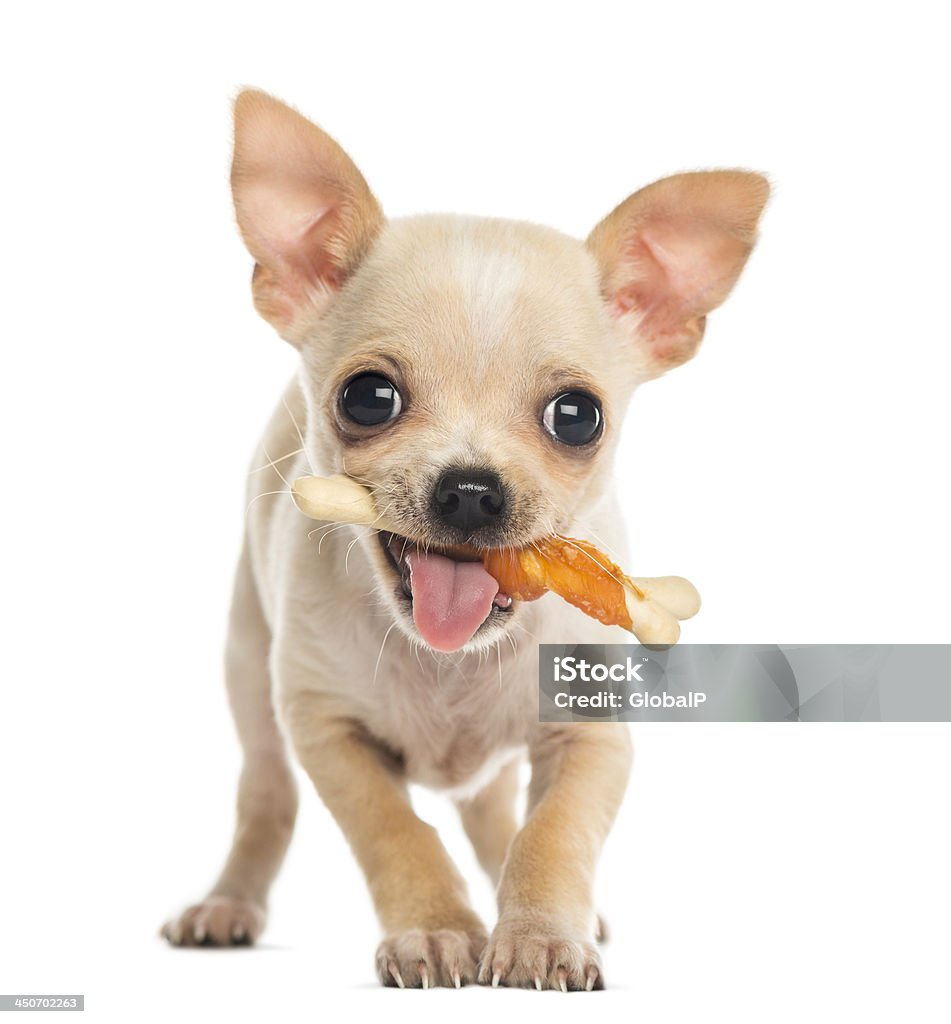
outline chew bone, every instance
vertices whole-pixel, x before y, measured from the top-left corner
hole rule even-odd
[[[310,518],[331,522],[345,522],[357,525],[373,526],[386,531],[399,533],[394,526],[378,513],[369,490],[351,478],[343,475],[336,475],[327,477],[306,476],[295,480],[292,487],[292,494],[299,509]]]
[[[484,560],[490,572],[507,566],[524,577],[529,573],[528,592],[523,594],[523,600],[538,597],[547,589],[555,590],[572,603],[603,621],[610,621],[628,628],[645,645],[667,646],[676,643],[680,632],[679,620],[695,615],[700,605],[699,595],[691,583],[682,577],[631,578],[588,544],[557,538],[577,570],[588,568],[592,576],[599,576],[623,598],[623,605],[610,620],[591,608],[575,593],[558,585],[557,572],[547,574],[531,550],[507,555],[508,561],[497,553],[488,554]],[[292,486],[293,499],[303,513],[314,519],[368,526],[396,533],[400,530],[376,509],[370,492],[351,478],[341,475],[323,478],[310,476],[297,479]],[[592,567],[573,554],[575,550],[596,564]],[[537,574],[531,579],[533,569]]]

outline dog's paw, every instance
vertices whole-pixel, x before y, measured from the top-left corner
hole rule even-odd
[[[485,933],[446,929],[431,931],[413,929],[385,938],[379,945],[376,956],[377,974],[383,985],[404,988],[460,987],[476,982],[479,958],[486,942]]]
[[[478,979],[480,984],[531,987],[538,989],[575,990],[603,989],[603,973],[600,957],[595,945],[585,937],[567,937],[547,928],[537,921],[500,921],[488,943],[481,959]]]
[[[177,946],[225,946],[248,945],[254,942],[264,929],[266,915],[263,908],[254,903],[223,897],[208,897],[203,901],[186,909],[182,914],[166,923],[161,930],[161,934],[171,944]]]

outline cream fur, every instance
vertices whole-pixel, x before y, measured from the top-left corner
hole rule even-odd
[[[599,226],[588,245],[537,225],[447,215],[385,222],[359,173],[335,142],[277,100],[249,91],[236,103],[235,198],[240,228],[257,263],[254,284],[258,308],[301,353],[300,372],[279,403],[256,455],[251,483],[246,547],[238,569],[228,654],[228,690],[245,754],[234,850],[211,895],[168,923],[165,934],[181,945],[254,940],[264,924],[267,893],[290,838],[296,803],[288,757],[296,756],[342,828],[367,878],[385,935],[376,958],[383,984],[410,985],[485,983],[585,989],[602,985],[591,890],[595,863],[625,788],[632,753],[626,726],[541,725],[537,711],[537,643],[625,641],[625,634],[601,626],[554,597],[527,604],[455,655],[437,654],[422,643],[399,601],[375,532],[365,526],[318,529],[296,509],[285,490],[298,475],[344,472],[369,485],[407,536],[426,539],[425,508],[435,480],[449,465],[486,464],[504,477],[518,508],[507,543],[524,544],[553,530],[590,538],[623,564],[625,545],[610,472],[621,417],[636,386],[694,350],[704,314],[703,281],[709,276],[716,305],[737,275],[766,192],[757,175],[690,179],[687,229],[649,189],[647,205],[627,201]],[[464,884],[432,829],[414,816],[405,787],[410,781],[442,790],[455,799],[480,861],[499,886],[499,920],[490,938],[468,905]],[[411,400],[403,417],[369,438],[353,439],[340,419],[335,398],[352,373],[382,365]],[[591,452],[569,451],[546,435],[538,422],[545,397],[581,385],[601,395],[607,427]],[[524,752],[534,768],[527,821],[519,831],[514,818],[515,761]],[[679,240],[689,257],[684,274],[668,263],[649,267],[641,285],[631,281],[659,250],[640,237],[664,238],[663,258],[677,260]],[[663,202],[685,189],[666,188]]]

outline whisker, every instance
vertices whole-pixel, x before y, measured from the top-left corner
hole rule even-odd
[[[337,524],[331,529],[323,534],[318,541],[318,556],[321,554],[322,544],[326,538],[335,532],[346,528],[351,525],[345,523],[341,524]]]
[[[599,548],[611,557],[614,561],[621,561],[616,554],[606,542],[593,530],[587,529],[585,532],[589,534],[597,544]]]
[[[370,490],[375,490],[379,489],[381,485],[377,484],[368,478],[353,474],[346,470],[345,461],[343,465],[346,476]]]
[[[262,444],[262,449],[265,455],[272,464],[274,470],[286,486],[290,489],[290,483],[273,462],[266,446]]]
[[[350,554],[353,548],[360,540],[361,536],[358,534],[348,546],[345,557],[345,574],[349,577],[349,560]]]
[[[621,586],[624,587],[625,585],[624,581],[620,580],[597,559],[592,555],[576,544],[568,538],[563,538],[569,545],[586,556],[597,565],[607,575]]]
[[[316,534],[335,529],[342,526],[349,525],[336,522],[337,521],[329,521],[320,526],[316,527],[308,532],[308,540]]]
[[[256,473],[261,472],[270,468],[276,468],[276,464],[299,454],[304,451],[303,447],[298,449],[271,461],[264,465],[251,470],[248,475],[250,476]]]
[[[594,540],[599,548],[616,561],[620,561],[615,552],[593,529],[585,528],[584,532]],[[558,534],[554,527],[551,517],[549,516],[547,520],[548,530],[550,536],[562,536],[562,539],[571,540]]]
[[[384,519],[388,514],[393,503],[392,500],[387,502],[384,506],[382,510],[378,511],[378,514],[374,522],[378,522]],[[378,528],[381,530],[383,528]]]
[[[321,532],[328,533],[335,531],[336,529],[350,526],[358,530],[368,530],[370,535],[382,533],[383,531],[375,527],[363,524],[352,524],[348,522],[328,521],[308,532],[308,540],[316,534]]]
[[[517,622],[513,624],[515,629],[518,629],[525,633],[529,638],[537,643],[541,643],[537,636],[525,627],[522,623]]]
[[[377,659],[371,686],[375,686],[376,681],[386,641],[390,633],[397,625],[396,621],[393,621],[385,633],[382,640],[379,653]]]
[[[257,500],[263,497],[268,496],[284,494],[291,495],[291,491],[289,489],[285,490],[280,490],[262,492],[256,495],[248,504],[246,510],[246,514]]]
[[[282,397],[282,402],[293,424],[301,445],[301,451],[304,451],[308,467],[312,475],[316,475],[314,468],[306,451],[306,446],[302,432],[291,409],[286,400],[286,398]]]
[[[346,457],[341,455],[341,466],[346,476],[366,487],[373,492],[381,489],[384,485],[375,483],[368,478],[350,472],[346,466]]]

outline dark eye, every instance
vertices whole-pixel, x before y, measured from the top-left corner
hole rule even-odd
[[[600,406],[594,398],[582,392],[568,392],[558,396],[549,403],[544,412],[542,420],[545,427],[552,436],[563,443],[574,446],[585,445],[596,439],[602,431],[602,415]]]
[[[366,426],[380,425],[393,419],[400,413],[402,406],[400,394],[392,383],[383,376],[375,374],[363,374],[351,380],[344,388],[341,395],[341,406],[346,415],[356,423]]]

